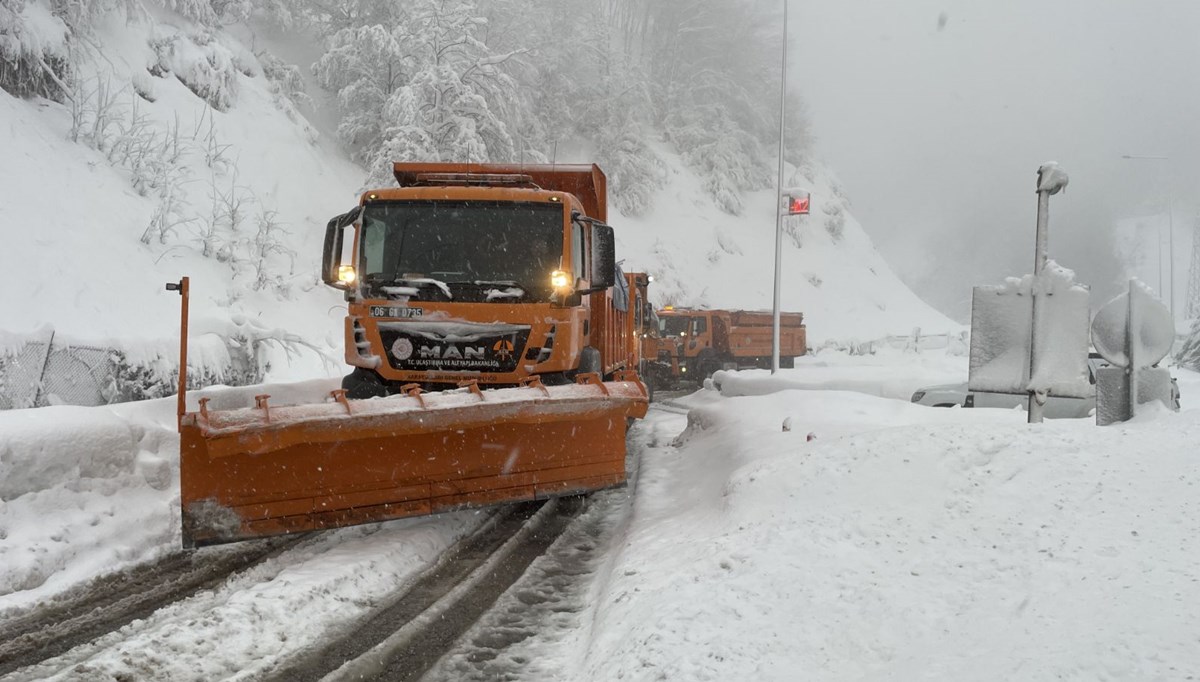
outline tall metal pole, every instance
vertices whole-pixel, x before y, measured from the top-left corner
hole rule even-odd
[[[1047,259],[1048,241],[1048,209],[1050,192],[1040,190],[1042,183],[1042,174],[1039,170],[1038,179],[1038,199],[1034,275],[1035,282],[1031,297],[1032,309],[1032,318],[1030,330],[1030,348],[1028,378],[1032,380],[1036,365],[1036,359],[1038,355],[1038,343],[1039,301],[1041,297],[1037,289]],[[1028,423],[1041,423],[1043,419],[1043,403],[1036,392],[1030,392],[1028,403]]]
[[[1128,403],[1129,419],[1135,418],[1137,412],[1138,398],[1138,380],[1139,374],[1137,362],[1135,358],[1136,334],[1140,327],[1140,319],[1137,314],[1138,310],[1135,299],[1136,293],[1136,287],[1134,281],[1129,281],[1125,350],[1128,363],[1126,371],[1129,389],[1128,396]]]
[[[1175,298],[1174,249],[1173,206],[1172,207],[1171,188],[1168,186],[1166,201],[1167,205],[1168,223],[1168,261],[1169,293],[1170,303],[1169,308],[1171,315],[1173,340],[1176,333],[1177,317],[1176,319]]]
[[[177,391],[177,428],[181,428],[183,418],[186,413],[188,331],[189,307],[189,288],[190,281],[189,277],[182,277],[178,283],[166,283],[166,290],[179,292],[181,299],[180,363],[179,367]]]
[[[780,100],[779,144],[778,155],[777,198],[774,209],[776,214],[775,259],[773,301],[772,356],[771,374],[778,373],[780,361],[780,321],[781,273],[781,252],[784,214],[782,204],[784,176],[784,149],[786,102],[787,51],[788,28],[787,23],[787,0],[783,0],[782,51]]]

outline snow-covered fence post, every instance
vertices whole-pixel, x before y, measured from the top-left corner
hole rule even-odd
[[[43,358],[42,366],[36,386],[34,399],[31,405],[33,407],[37,407],[41,398],[45,382],[47,368],[49,364],[51,354],[53,350],[53,344],[55,336],[55,332],[52,328],[46,344],[46,352]]]

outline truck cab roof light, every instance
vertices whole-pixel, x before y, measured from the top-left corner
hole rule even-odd
[[[419,173],[416,177],[417,184],[445,186],[513,186],[537,188],[530,175],[520,174],[486,174],[464,173]]]

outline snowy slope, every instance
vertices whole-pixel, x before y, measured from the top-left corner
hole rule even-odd
[[[319,283],[317,264],[325,220],[353,205],[364,173],[337,151],[332,140],[314,140],[312,128],[280,106],[254,54],[226,34],[194,40],[195,29],[180,17],[143,18],[129,22],[115,15],[94,38],[105,52],[80,79],[80,106],[95,107],[95,88],[101,84],[113,92],[107,149],[68,139],[72,125],[70,108],[56,103],[18,100],[0,90],[0,221],[7,243],[0,260],[9,279],[0,302],[0,330],[21,334],[50,324],[64,339],[173,354],[174,342],[159,343],[178,335],[178,295],[164,291],[164,282],[192,277],[192,314],[200,329],[230,333],[235,325],[285,330],[301,336],[336,361],[341,355],[340,296]],[[295,261],[278,252],[269,261],[283,286],[255,290],[253,263],[234,264],[201,254],[204,224],[213,214],[213,196],[233,191],[243,198],[241,238],[253,241],[260,213],[274,211]],[[135,188],[137,175],[111,146],[122,128],[146,140],[172,139],[182,150],[176,197],[184,223],[162,243],[156,235],[145,245],[140,240],[163,201],[157,188],[142,196]],[[227,65],[229,110],[217,112],[172,73],[156,78],[147,70],[161,61],[150,40],[174,44],[173,71],[180,76],[211,61]],[[327,371],[312,352],[308,358],[298,357],[300,375]],[[284,353],[278,353],[281,375],[289,376]],[[202,84],[206,76],[187,76]]]
[[[757,191],[746,198],[744,215],[734,216],[718,211],[699,180],[673,153],[659,149],[667,164],[667,184],[649,214],[636,218],[613,217],[621,258],[625,258],[627,269],[643,269],[654,274],[657,301],[680,306],[771,310],[773,303],[775,237],[774,190]],[[791,172],[786,185],[806,187],[812,192],[811,215],[787,218],[782,246],[781,309],[805,312],[810,346],[830,340],[870,340],[890,334],[907,334],[919,326],[925,335],[959,331],[963,328],[922,301],[897,278],[851,213],[849,203],[829,170],[816,163]]]
[[[9,241],[0,262],[10,279],[0,303],[0,327],[6,350],[53,330],[58,341],[122,348],[133,361],[169,368],[176,353],[178,297],[162,289],[165,282],[192,277],[192,340],[216,363],[224,357],[218,337],[291,338],[290,344],[263,343],[260,360],[270,363],[269,380],[301,379],[341,374],[343,304],[338,293],[319,283],[318,266],[324,221],[351,206],[366,174],[337,148],[327,110],[290,102],[266,75],[272,62],[262,46],[274,47],[306,69],[312,50],[288,46],[277,36],[239,26],[229,32],[209,32],[172,13],[158,10],[127,22],[115,12],[91,40],[104,52],[79,74],[74,106],[16,99],[0,91],[0,222]],[[744,216],[720,212],[696,175],[669,149],[659,148],[667,181],[649,214],[636,218],[612,217],[626,269],[644,269],[658,276],[654,299],[663,304],[770,309],[774,244],[773,191],[760,191],[746,197]],[[783,307],[808,314],[810,342],[910,333],[917,326],[927,335],[961,329],[918,299],[893,274],[852,216],[830,173],[816,164],[793,173],[792,182],[813,190],[813,216],[791,219],[784,242]],[[178,150],[178,165],[165,174],[130,149],[132,140],[173,144]],[[268,249],[266,286],[257,281],[256,234],[261,216],[275,216],[277,249]],[[222,196],[241,199],[239,226],[222,228],[240,250],[230,259],[219,238],[206,254],[206,231],[230,221]],[[166,212],[166,235],[149,227]],[[319,136],[306,115],[327,131]],[[104,87],[110,100],[101,116]]]

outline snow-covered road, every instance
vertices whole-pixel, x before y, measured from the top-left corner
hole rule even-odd
[[[1101,428],[1084,419],[1028,426],[1019,411],[936,409],[844,388],[894,395],[965,376],[965,358],[901,355],[813,357],[754,395],[725,396],[709,388],[654,410],[630,435],[641,457],[637,487],[596,495],[583,515],[431,672],[430,679],[968,679],[1183,679],[1200,667],[1200,619],[1189,606],[1200,599],[1197,441],[1200,442],[1200,377],[1179,371],[1184,412],[1148,411],[1130,424]],[[172,605],[109,636],[8,679],[259,679],[284,659],[361,617],[480,523],[480,513],[464,512],[321,533],[214,588]],[[170,402],[166,404],[0,414],[0,465],[7,487],[0,498],[0,617],[7,617],[96,575],[173,551],[178,538]],[[81,457],[70,427],[94,427],[97,440],[128,445],[118,458]],[[57,436],[34,437],[57,420]]]

